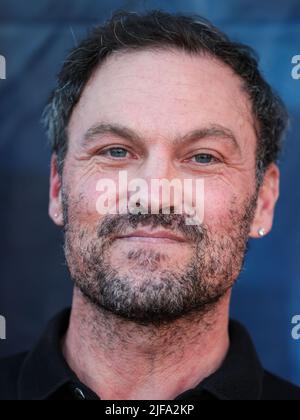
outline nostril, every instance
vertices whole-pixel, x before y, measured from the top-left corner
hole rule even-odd
[[[175,214],[175,206],[171,206],[170,209],[170,214]]]
[[[175,206],[170,206],[172,207],[164,208],[160,208],[159,210],[159,214],[164,214],[163,212],[167,210],[168,208],[168,213],[166,214],[175,214]]]

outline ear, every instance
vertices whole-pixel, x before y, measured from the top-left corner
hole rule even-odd
[[[63,226],[63,216],[62,205],[61,182],[61,178],[58,171],[58,167],[57,156],[53,153],[51,160],[50,182],[49,201],[49,215],[55,224],[59,226]]]
[[[279,197],[280,183],[280,170],[276,164],[271,164],[268,168],[266,172],[262,186],[260,187],[255,215],[250,234],[250,238],[259,238],[264,235],[259,235],[259,230],[263,229],[266,235],[272,230],[275,208],[275,207]]]

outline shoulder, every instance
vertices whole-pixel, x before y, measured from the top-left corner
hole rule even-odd
[[[0,359],[0,401],[9,400],[17,400],[18,396],[18,380],[22,366],[27,354],[23,353],[8,358]]]
[[[262,400],[272,400],[289,401],[293,400],[296,401],[300,401],[300,388],[266,371],[264,375],[263,386],[263,393]]]

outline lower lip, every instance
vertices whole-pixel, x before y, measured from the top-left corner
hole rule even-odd
[[[174,244],[176,245],[185,243],[183,241],[175,240],[176,239],[163,238],[143,237],[125,237],[123,238],[118,238],[116,239],[125,240],[131,242],[138,242],[154,244],[162,243],[163,244]]]

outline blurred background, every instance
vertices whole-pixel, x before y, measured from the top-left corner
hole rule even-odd
[[[234,39],[249,44],[257,50],[261,59],[261,70],[285,101],[293,119],[281,165],[282,174],[281,197],[277,210],[273,232],[265,239],[251,242],[245,269],[235,289],[231,315],[243,322],[251,333],[262,361],[268,369],[300,385],[300,341],[294,341],[291,336],[291,318],[300,312],[300,192],[299,183],[300,133],[300,82],[291,77],[292,57],[300,53],[300,0],[275,1],[271,0],[174,0],[170,1],[72,0],[0,0],[0,53],[7,59],[7,80],[0,80],[0,313],[7,319],[7,341],[0,341],[0,357],[28,349],[36,340],[48,320],[59,310],[70,304],[72,286],[64,263],[61,232],[50,221],[47,214],[49,165],[50,153],[40,121],[41,112],[66,54],[86,33],[91,26],[104,21],[115,10],[120,8],[131,11],[141,11],[157,8],[169,11],[201,14],[210,19]]]

